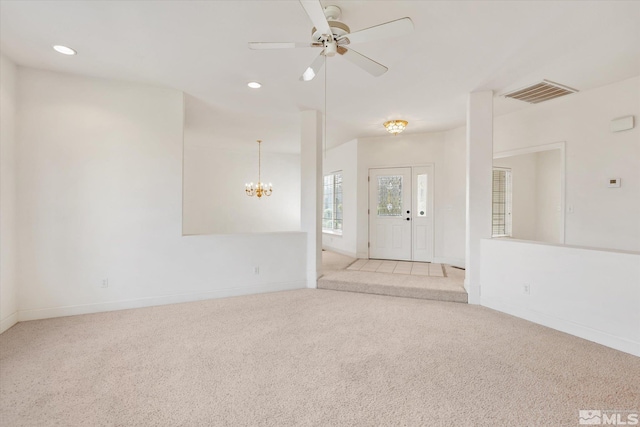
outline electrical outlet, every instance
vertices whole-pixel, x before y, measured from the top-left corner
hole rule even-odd
[[[101,288],[108,288],[109,284],[109,282],[107,278],[103,279],[102,278],[100,285]]]
[[[528,295],[530,295],[530,284],[524,284],[523,287],[523,294]]]
[[[259,266],[255,266],[257,267],[254,267],[254,273],[255,275],[259,275],[260,274],[260,270]]]

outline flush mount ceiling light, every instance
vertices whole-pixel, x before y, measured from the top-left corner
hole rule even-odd
[[[54,44],[53,49],[62,54],[67,55],[76,55],[77,53],[75,50],[69,47],[62,45],[55,45]]]
[[[391,133],[395,136],[399,133],[400,133],[405,129],[408,124],[408,122],[404,120],[392,120],[388,121],[383,124],[389,133]]]
[[[260,88],[262,85],[258,82],[249,82],[247,85],[249,88],[256,89]]]

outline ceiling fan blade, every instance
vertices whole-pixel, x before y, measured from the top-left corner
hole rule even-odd
[[[358,43],[372,41],[381,39],[401,36],[406,35],[412,32],[414,28],[413,22],[410,18],[406,17],[400,19],[381,24],[341,36],[338,40],[348,39],[352,43]]]
[[[324,64],[325,57],[323,54],[324,50],[312,63],[305,71],[300,78],[301,81],[309,81],[313,79],[317,75]]]
[[[294,42],[249,42],[248,44],[249,48],[254,50],[273,49],[283,49],[296,48],[319,47],[324,46],[320,43],[310,43],[306,42],[302,43]]]
[[[319,0],[299,0],[313,24],[316,29],[323,35],[328,35],[333,34],[331,30],[325,15],[324,10]]]
[[[357,52],[352,49],[348,49],[344,47],[339,46],[337,50],[338,53],[351,62],[369,73],[375,77],[380,76],[388,71],[388,68],[365,56]]]

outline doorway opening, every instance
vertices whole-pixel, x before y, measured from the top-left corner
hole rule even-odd
[[[493,170],[492,237],[510,237],[515,239],[560,244],[564,243],[565,204],[564,200],[565,162],[565,144],[560,142],[494,154]]]

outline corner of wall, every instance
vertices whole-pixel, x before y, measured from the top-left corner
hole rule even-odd
[[[8,316],[0,322],[0,334],[4,333],[6,331],[18,323],[18,314],[19,313],[15,312],[14,313]]]
[[[2,238],[0,242],[0,334],[8,329],[17,322],[18,299],[17,268],[17,237],[16,228],[17,213],[16,178],[16,148],[17,71],[17,65],[0,51],[0,197],[0,234]]]

